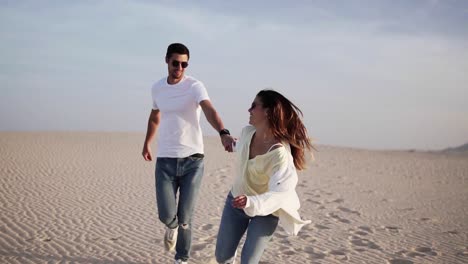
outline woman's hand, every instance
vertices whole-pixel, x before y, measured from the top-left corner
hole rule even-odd
[[[241,209],[245,208],[247,201],[247,197],[245,195],[242,195],[235,197],[232,202],[233,207],[236,208]]]

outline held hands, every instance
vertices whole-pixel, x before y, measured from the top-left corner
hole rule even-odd
[[[247,197],[245,195],[242,195],[235,197],[232,202],[232,204],[234,208],[243,209],[245,208],[247,201]]]
[[[222,136],[221,134],[221,142],[224,147],[226,151],[231,152],[233,152],[233,147],[235,144],[236,140],[231,135],[227,134],[223,134]]]

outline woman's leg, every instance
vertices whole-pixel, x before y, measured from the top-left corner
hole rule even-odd
[[[249,217],[245,214],[243,210],[232,207],[232,202],[233,198],[230,192],[227,197],[223,211],[217,239],[215,254],[218,263],[231,263],[234,259],[237,248],[239,243],[247,228],[249,224]]]
[[[259,263],[261,257],[267,245],[274,233],[277,227],[279,221],[278,217],[271,215],[266,216],[257,216],[252,218],[248,226],[247,236],[242,251],[241,260],[241,264],[255,264]]]

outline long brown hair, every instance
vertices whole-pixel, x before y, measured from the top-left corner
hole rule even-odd
[[[307,130],[303,123],[301,118],[303,115],[302,111],[293,103],[281,94],[273,90],[265,89],[267,90],[261,90],[256,96],[261,100],[263,107],[268,109],[268,121],[274,137],[282,141],[287,141],[290,145],[295,167],[299,170],[302,170],[306,168],[305,150],[311,150],[313,147],[310,139],[308,136]]]

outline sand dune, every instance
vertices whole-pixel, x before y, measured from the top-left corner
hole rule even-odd
[[[457,147],[448,148],[441,151],[444,152],[452,153],[457,153],[468,154],[468,143],[461,145]]]
[[[154,187],[154,163],[144,162],[140,155],[144,135],[136,133],[25,133],[1,132],[0,137],[0,263],[172,263],[172,254],[165,252],[162,241],[164,227],[157,220]],[[468,156],[459,154],[394,151],[371,151],[323,146],[319,146],[316,160],[307,171],[301,172],[298,190],[302,203],[301,213],[305,219],[312,219],[312,224],[305,226],[297,237],[288,237],[280,227],[260,263],[468,263]],[[223,152],[217,138],[206,138],[206,170],[194,221],[194,237],[191,263],[213,263],[214,247],[224,199],[232,181],[234,155]]]

